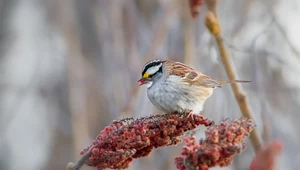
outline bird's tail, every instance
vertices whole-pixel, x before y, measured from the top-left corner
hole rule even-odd
[[[235,83],[248,83],[253,81],[241,80],[219,80],[218,82],[219,86],[217,87],[222,87],[220,86],[224,84]]]

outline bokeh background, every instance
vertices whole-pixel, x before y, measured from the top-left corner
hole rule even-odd
[[[64,169],[68,162],[78,160],[80,151],[91,143],[100,131],[113,120],[128,117],[138,117],[158,113],[147,98],[146,87],[139,87],[137,81],[144,63],[155,58],[175,60],[183,62],[216,79],[228,79],[219,58],[215,42],[203,24],[203,18],[206,12],[205,6],[201,7],[199,18],[192,20],[186,0],[0,0],[0,170],[45,170]],[[296,0],[221,0],[218,5],[218,13],[226,46],[230,55],[239,78],[254,81],[242,86],[249,99],[259,133],[267,140],[280,139],[284,144],[284,152],[278,159],[278,169],[293,170],[298,169],[300,158],[300,113],[300,1]],[[230,86],[225,86],[216,90],[212,97],[208,99],[203,114],[216,121],[229,117],[240,117],[240,112]],[[180,145],[155,150],[150,157],[136,160],[130,166],[130,170],[174,170],[174,157],[180,154]],[[247,170],[254,153],[253,149],[247,139],[248,149],[235,158],[234,163],[226,170]],[[199,132],[200,137],[204,134]]]

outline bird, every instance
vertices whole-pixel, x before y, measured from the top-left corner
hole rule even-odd
[[[213,94],[214,89],[220,87],[225,84],[232,83],[244,83],[252,81],[240,80],[215,80],[204,74],[194,69],[183,63],[175,61],[167,60],[154,59],[147,62],[142,68],[141,77],[138,81],[141,85],[146,85],[147,89],[147,95],[152,104],[159,110],[166,114],[171,113],[183,113],[187,112],[200,113],[203,109],[204,104],[209,97]]]

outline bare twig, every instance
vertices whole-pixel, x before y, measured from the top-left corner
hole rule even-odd
[[[215,38],[220,53],[220,57],[225,69],[228,76],[230,80],[236,80],[237,78],[236,74],[234,70],[234,66],[232,64],[229,56],[225,48],[222,35],[221,32],[221,28],[220,28],[216,13],[216,5],[218,1],[216,0],[206,0],[206,4],[208,8],[208,10],[205,21],[206,26],[210,32]],[[233,92],[241,111],[243,116],[252,119],[252,115],[250,107],[246,96],[239,85],[235,83],[231,84],[231,85]],[[258,151],[261,146],[260,140],[258,134],[256,130],[253,130],[251,134],[250,139],[255,151]]]
[[[67,164],[66,169],[67,170],[79,170],[85,163],[87,161],[91,154],[91,150],[94,148],[92,147],[75,163],[71,162],[70,162]]]

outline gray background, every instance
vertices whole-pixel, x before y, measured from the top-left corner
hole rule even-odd
[[[203,5],[199,18],[192,20],[185,0],[181,0],[0,0],[0,170],[41,170],[64,169],[67,163],[78,159],[80,150],[90,144],[100,131],[113,120],[131,116],[135,117],[158,113],[153,107],[146,95],[146,87],[139,87],[137,83],[141,69],[145,62],[155,58],[176,60],[184,62],[215,79],[228,79],[218,55],[214,41],[204,26],[203,21],[206,11]],[[243,84],[243,89],[248,97],[261,135],[265,124],[267,128],[268,140],[281,139],[284,143],[284,152],[278,159],[278,169],[292,170],[297,169],[300,158],[299,140],[300,100],[300,42],[299,38],[300,22],[300,2],[296,0],[242,0],[221,0],[218,6],[218,13],[227,49],[240,79],[252,80],[252,84]],[[216,121],[228,117],[240,117],[240,112],[229,85],[215,91],[207,101],[203,114]],[[175,169],[173,158],[180,154],[180,145],[155,150],[149,157],[133,161],[129,169],[170,170]],[[247,170],[254,153],[252,147],[247,139],[248,149],[235,158],[233,165],[223,169]],[[198,136],[203,138],[203,133],[199,132]]]

